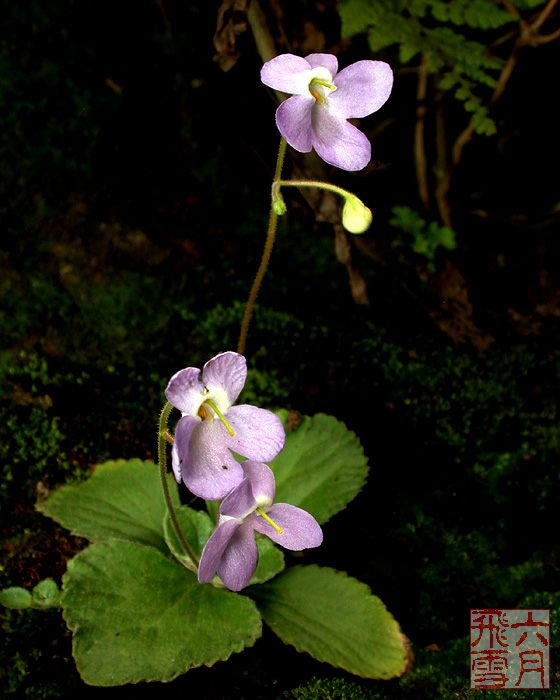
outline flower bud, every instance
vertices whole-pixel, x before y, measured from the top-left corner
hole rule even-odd
[[[282,197],[280,196],[279,198],[273,201],[272,205],[274,210],[276,214],[280,216],[286,213],[287,209],[287,207]]]
[[[342,222],[345,229],[351,233],[356,234],[364,233],[370,227],[372,220],[372,213],[370,209],[364,205],[362,201],[355,196],[348,196],[343,207],[342,218]]]

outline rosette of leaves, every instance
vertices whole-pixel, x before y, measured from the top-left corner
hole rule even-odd
[[[405,640],[396,621],[368,586],[339,571],[312,563],[285,568],[284,553],[266,538],[259,542],[260,560],[255,576],[241,593],[233,593],[217,584],[198,584],[194,564],[183,551],[171,524],[161,491],[158,471],[155,464],[135,459],[102,463],[84,483],[62,487],[37,507],[74,534],[91,540],[89,546],[68,562],[60,596],[57,591],[53,603],[62,607],[64,619],[73,634],[73,652],[80,675],[89,685],[112,686],[143,681],[170,681],[194,667],[212,664],[253,645],[261,635],[263,619],[284,642],[321,660],[363,677],[384,679],[402,675],[408,664]],[[309,511],[322,524],[344,509],[364,486],[369,466],[357,437],[335,418],[320,414],[303,418],[296,428],[288,431],[285,448],[271,464],[277,483],[277,497]],[[215,526],[214,506],[203,512],[180,504],[176,488],[170,488],[183,534],[197,557]],[[11,595],[17,606],[34,598],[20,592]],[[279,415],[286,424],[288,412],[280,411]],[[10,606],[10,594],[1,601]]]

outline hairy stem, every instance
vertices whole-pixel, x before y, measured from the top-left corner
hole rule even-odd
[[[242,355],[245,350],[248,329],[250,320],[257,296],[269,262],[276,235],[278,216],[272,204],[271,206],[270,215],[265,245],[260,265],[251,290],[242,322],[237,352]],[[281,173],[286,151],[287,144],[285,140],[281,138],[274,178],[273,185],[273,191],[276,184],[280,181]]]
[[[167,428],[168,419],[173,407],[168,401],[163,408],[160,415],[158,435],[158,464],[163,494],[176,535],[183,549],[193,562],[198,565],[199,560],[185,539],[178,522],[172,502],[167,479],[167,467],[166,469],[167,456],[166,447],[169,434]]]
[[[321,189],[329,191],[339,195],[345,198],[350,197],[354,197],[353,193],[350,192],[330,183],[319,181],[312,181],[304,180],[306,181],[292,180],[278,180],[277,183],[280,187],[304,187]]]

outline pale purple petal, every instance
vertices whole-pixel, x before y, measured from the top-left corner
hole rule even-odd
[[[228,439],[231,439],[222,422],[218,419],[206,419],[198,424],[193,431],[182,464],[182,474],[183,480],[188,489],[195,495],[208,500],[221,499],[240,483],[244,476],[242,467],[235,459],[228,448]]]
[[[333,77],[337,74],[338,68],[338,62],[336,56],[329,54],[323,54],[317,53],[306,56],[305,59],[312,68],[323,67],[327,68]]]
[[[227,396],[230,405],[234,403],[244,386],[247,374],[246,360],[244,356],[234,352],[229,351],[217,355],[205,364],[202,373],[202,377],[204,385],[211,393],[224,391]]]
[[[242,524],[235,520],[227,520],[220,524],[208,540],[202,552],[198,568],[198,581],[201,583],[209,583],[213,580],[224,552],[235,532]]]
[[[182,466],[188,461],[189,443],[192,433],[195,428],[200,422],[199,417],[187,416],[183,416],[179,421],[176,427],[172,449],[172,467],[175,478],[179,484],[182,480]]]
[[[386,62],[366,60],[357,62],[338,72],[338,59],[332,54],[315,53],[302,58],[288,54],[277,57],[263,66],[261,77],[264,83],[274,88],[290,93],[294,96],[283,102],[276,111],[276,123],[283,138],[297,151],[305,153],[314,148],[325,162],[348,171],[362,170],[371,160],[371,146],[367,137],[352,125],[347,123],[347,119],[364,117],[378,110],[390,96],[393,83],[393,72]],[[336,89],[330,91],[328,85],[331,81]]]
[[[165,395],[167,399],[172,405],[183,413],[192,415],[196,414],[203,400],[202,393],[204,386],[199,379],[200,369],[192,367],[189,367],[178,372],[171,378],[165,391]]]
[[[325,105],[317,103],[313,111],[313,146],[321,158],[327,163],[348,171],[355,171],[364,168],[369,162],[371,158],[371,144],[365,135],[358,129],[348,122],[329,111]]]
[[[275,492],[275,479],[272,470],[264,463],[248,460],[241,463],[244,473],[251,485],[252,492],[254,499],[256,505],[267,507],[273,503]]]
[[[254,532],[252,527],[244,522],[234,533],[227,546],[219,562],[217,570],[218,575],[229,590],[238,591],[247,586],[256,571],[259,556]]]
[[[281,134],[290,146],[300,152],[309,152],[312,148],[312,110],[316,100],[310,95],[297,95],[286,100],[279,106],[276,112],[276,124]]]
[[[276,415],[267,410],[248,405],[232,406],[227,413],[227,419],[235,434],[232,438],[226,432],[227,440],[227,446],[236,453],[251,460],[258,461],[268,461],[274,458],[284,447],[285,439],[285,432],[281,421]]]
[[[283,531],[281,535],[260,515],[254,513],[245,520],[245,524],[250,524],[254,529],[266,535],[272,540],[287,549],[296,551],[319,546],[323,540],[323,533],[317,521],[308,512],[288,504],[280,503],[274,505],[265,512]]]
[[[301,74],[310,70],[311,67],[307,61],[301,57],[290,54],[283,54],[265,63],[261,70],[261,81],[266,85],[276,90],[287,93],[294,94],[299,94],[301,87]]]
[[[328,100],[329,108],[341,118],[355,118],[364,117],[378,110],[388,100],[393,84],[393,72],[387,63],[381,61],[361,60],[345,68],[335,77],[334,83],[338,90],[330,93]]]
[[[246,517],[249,513],[253,512],[257,505],[253,493],[251,483],[249,478],[244,478],[224,499],[220,507],[220,516],[224,516],[242,519]]]

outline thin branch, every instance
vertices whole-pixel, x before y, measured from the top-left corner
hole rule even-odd
[[[538,30],[559,0],[551,0],[533,24],[528,24],[520,18],[521,32],[514,45],[512,53],[501,71],[497,84],[486,108],[490,109],[502,95],[517,62],[520,49],[528,45],[536,46],[553,40],[560,36],[560,30],[544,37],[538,35]],[[474,127],[470,123],[461,133],[455,141],[452,151],[452,161],[455,168],[459,164],[464,146],[470,141],[474,132]],[[515,14],[519,15],[516,9],[512,7],[507,0],[501,0],[503,4]]]
[[[559,29],[554,32],[550,34],[546,35],[539,35],[537,39],[537,43],[540,45],[548,43],[560,37],[560,29]]]
[[[528,24],[521,14],[518,9],[513,6],[508,0],[500,0],[506,9],[518,19],[522,32],[526,30],[528,26]]]
[[[520,19],[521,19],[521,16],[519,10],[512,5],[508,0],[501,0],[502,4],[504,5],[506,9]]]
[[[254,38],[257,50],[263,62],[264,63],[276,57],[278,53],[272,36],[269,30],[267,20],[265,15],[257,0],[250,0],[246,15],[248,23]],[[278,104],[288,98],[288,95],[273,89],[276,100]]]
[[[163,0],[156,0],[158,6],[162,15],[163,20],[166,25],[170,31],[172,30],[172,26],[169,19],[167,14],[166,9],[163,3]]]
[[[426,210],[430,210],[430,199],[427,173],[428,169],[425,147],[425,140],[424,136],[425,126],[425,119],[427,112],[426,99],[427,95],[428,75],[428,70],[424,54],[418,70],[417,100],[416,119],[414,135],[414,156],[419,196]]]
[[[435,115],[435,138],[437,158],[436,159],[436,182],[434,194],[440,216],[443,223],[452,228],[451,209],[448,199],[448,195],[451,183],[451,172],[448,162],[448,149],[443,101],[439,100]]]
[[[550,0],[546,7],[543,10],[540,15],[535,22],[531,25],[533,30],[537,31],[542,25],[546,20],[554,7],[557,4],[558,0]]]

